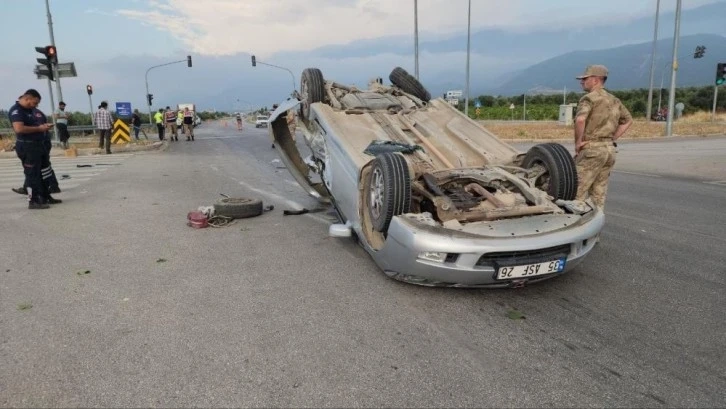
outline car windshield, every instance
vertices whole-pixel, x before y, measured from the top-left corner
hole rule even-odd
[[[257,116],[257,120],[266,120],[269,118],[266,116]]]

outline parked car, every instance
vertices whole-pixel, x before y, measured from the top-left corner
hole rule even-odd
[[[435,286],[492,287],[516,287],[558,276],[576,267],[595,246],[604,222],[603,213],[590,201],[574,201],[577,185],[576,169],[572,156],[563,145],[552,143],[536,145],[527,152],[520,152],[456,109],[443,99],[433,99],[420,82],[398,66],[390,73],[391,86],[384,85],[380,78],[371,82],[368,89],[360,89],[324,79],[320,70],[311,67],[302,72],[300,97],[283,101],[270,117],[270,130],[282,159],[293,176],[311,195],[334,206],[342,222],[331,227],[331,235],[354,235],[386,275],[405,282]],[[285,118],[285,111],[297,107],[306,147],[302,148],[292,140]]]
[[[267,127],[268,123],[269,117],[265,115],[259,115],[256,117],[255,126],[256,128]]]

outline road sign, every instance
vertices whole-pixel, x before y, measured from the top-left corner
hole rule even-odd
[[[77,74],[75,66],[73,62],[69,63],[58,63],[57,68],[59,77],[77,77]],[[34,72],[38,79],[48,78],[48,68],[44,65],[40,64],[35,66]]]
[[[118,144],[130,142],[131,138],[130,137],[130,130],[127,124],[121,119],[117,119],[114,123],[113,131],[111,139],[112,143]]]
[[[515,109],[515,105],[512,103],[509,108],[510,110],[514,110]]]
[[[481,106],[481,104],[479,100],[475,100],[474,104],[475,108],[480,108]]]
[[[129,102],[117,102],[115,103],[116,107],[116,112],[118,116],[125,117],[130,117],[132,114],[131,107],[131,103]]]

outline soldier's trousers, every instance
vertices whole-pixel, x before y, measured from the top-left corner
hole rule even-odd
[[[577,200],[586,200],[589,196],[600,209],[604,208],[607,192],[610,173],[615,163],[616,152],[612,142],[589,142],[580,152],[576,158],[576,164],[578,179]]]

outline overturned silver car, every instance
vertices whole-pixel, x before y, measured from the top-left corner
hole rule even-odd
[[[333,205],[345,226],[352,231],[385,274],[399,280],[422,285],[476,287],[515,287],[557,276],[577,266],[595,245],[604,222],[604,214],[590,202],[574,201],[578,179],[572,157],[562,145],[551,143],[536,145],[525,153],[519,152],[461,113],[443,99],[433,99],[420,82],[398,66],[390,73],[391,86],[384,85],[381,78],[373,80],[365,90],[324,79],[320,70],[310,67],[302,72],[300,97],[283,102],[269,119],[270,131],[283,161],[294,177],[310,194]],[[304,142],[295,143],[284,115],[290,109],[298,110]]]

